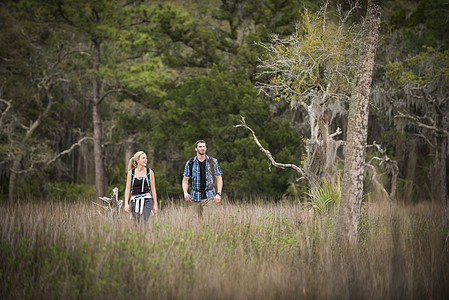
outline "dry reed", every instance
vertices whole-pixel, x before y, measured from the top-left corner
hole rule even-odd
[[[181,299],[329,299],[444,299],[449,293],[449,261],[447,239],[449,226],[438,206],[427,203],[409,207],[391,207],[384,203],[366,204],[360,226],[359,244],[349,249],[342,249],[334,241],[335,213],[317,215],[299,203],[278,203],[226,204],[209,211],[200,219],[184,204],[169,204],[143,227],[135,224],[124,213],[118,221],[99,213],[99,209],[88,202],[21,203],[1,205],[0,273],[1,277],[0,294],[1,299],[125,299],[132,298]]]

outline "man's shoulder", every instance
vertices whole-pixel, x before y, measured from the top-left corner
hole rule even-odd
[[[213,162],[214,163],[218,163],[218,159],[214,158],[216,157],[209,156],[209,160]]]

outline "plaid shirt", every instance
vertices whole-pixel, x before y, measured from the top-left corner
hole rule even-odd
[[[186,163],[184,172],[183,176],[191,178],[192,182],[190,195],[192,200],[196,202],[201,201],[201,188],[200,169],[198,160],[196,155],[193,160],[192,170],[192,174],[190,174],[189,161]],[[208,200],[212,200],[215,196],[214,180],[212,177],[209,161],[209,158],[206,154],[206,196]],[[215,172],[215,176],[223,175],[218,163],[217,159],[212,158]]]

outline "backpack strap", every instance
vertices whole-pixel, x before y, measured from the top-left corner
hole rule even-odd
[[[189,172],[191,178],[193,174],[192,173],[194,158],[191,158],[188,163],[189,168]]]
[[[208,161],[209,163],[212,176],[212,181],[214,184],[215,180],[215,174],[214,161],[212,157],[210,156],[208,156]],[[188,162],[189,171],[190,177],[192,177],[192,173],[194,158],[191,158]],[[193,186],[193,182],[192,180],[192,184]]]
[[[150,182],[149,177],[150,179],[150,174],[151,170],[150,168],[146,168],[146,176],[147,182],[149,189],[151,189]]]
[[[214,179],[215,177],[215,173],[214,162],[213,158],[209,156],[208,162],[209,162],[210,167],[213,178]],[[189,172],[191,178],[192,177],[192,173],[193,163],[194,158],[191,158],[188,163],[189,168]]]
[[[214,162],[213,158],[209,156],[209,160],[208,158],[209,163],[212,176],[212,180],[214,183],[215,177],[215,173]]]
[[[150,178],[149,180],[150,176],[151,170],[150,168],[146,168],[146,177],[147,183],[149,188],[151,188],[150,183]],[[132,190],[133,185],[135,178],[135,169],[132,169],[131,174],[132,175],[131,190]]]
[[[131,191],[132,189],[135,178],[135,169],[132,169],[131,172],[132,178],[131,187]]]

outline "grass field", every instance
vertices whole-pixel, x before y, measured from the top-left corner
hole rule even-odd
[[[344,250],[335,243],[335,213],[319,215],[300,203],[277,203],[226,204],[209,212],[200,220],[185,204],[165,205],[157,216],[152,218],[144,228],[137,226],[124,213],[117,221],[98,212],[102,209],[87,201],[71,202],[1,204],[0,277],[0,299],[276,299],[443,299],[449,297],[449,223],[444,217],[441,207],[427,203],[411,206],[390,207],[387,203],[368,203],[364,205],[358,246]]]

